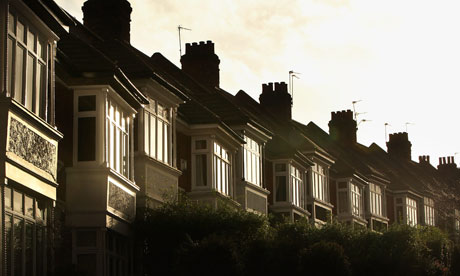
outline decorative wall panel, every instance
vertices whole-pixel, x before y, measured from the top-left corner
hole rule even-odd
[[[109,200],[108,205],[112,208],[126,215],[130,218],[133,218],[135,213],[135,199],[133,195],[131,195],[116,185],[110,182],[109,185]]]
[[[11,118],[9,129],[9,136],[8,151],[13,153],[40,169],[50,174],[55,178],[56,176],[56,169],[57,147],[22,123],[15,119]]]

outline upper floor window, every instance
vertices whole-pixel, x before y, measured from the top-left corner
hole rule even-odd
[[[246,136],[244,138],[245,142],[243,150],[243,160],[244,168],[243,166],[244,174],[244,179],[249,182],[258,186],[261,186],[262,182],[261,171],[262,165],[261,167],[262,160],[261,147],[256,141]]]
[[[338,214],[351,214],[358,217],[362,217],[363,213],[363,204],[362,187],[354,183],[348,182],[338,182],[338,188],[337,192],[338,196]]]
[[[171,117],[170,110],[154,100],[150,100],[149,108],[145,109],[143,114],[144,130],[144,150],[146,154],[155,159],[164,163],[171,165],[172,158],[171,157],[171,146],[170,148],[171,141],[170,137],[171,133],[170,128],[170,119]]]
[[[322,166],[316,163],[315,163],[311,170],[311,178],[313,197],[320,200],[327,202],[329,202],[329,187],[326,169]]]
[[[435,226],[434,203],[433,199],[425,197],[424,200],[424,213],[425,225],[434,226]]]
[[[131,123],[129,114],[123,110],[119,104],[108,97],[107,104],[107,115],[106,113],[107,127],[106,132],[108,152],[107,150],[109,167],[130,179],[130,134],[129,136]]]
[[[406,198],[406,205],[407,223],[412,226],[418,225],[417,224],[417,204],[416,200],[410,198]]]
[[[47,104],[48,100],[50,72],[51,64],[53,62],[52,53],[52,45],[48,38],[44,35],[23,16],[10,6],[8,21],[7,50],[7,71],[8,89],[15,100],[23,105],[38,116],[46,120],[48,119]]]
[[[194,138],[192,141],[192,176],[194,189],[213,189],[222,194],[230,196],[232,192],[232,156],[229,150],[221,144],[209,138]]]
[[[306,191],[303,179],[304,179],[304,173],[298,168],[288,163],[274,163],[275,181],[275,202],[289,202],[296,206],[301,208],[306,209]]]
[[[411,198],[407,197],[403,197],[401,198],[396,198],[396,219],[400,221],[402,220],[406,223],[411,226],[415,226],[418,222],[417,217],[417,201]]]
[[[369,184],[370,196],[370,212],[375,215],[383,216],[383,209],[382,202],[383,204],[382,197],[382,190],[381,186],[371,183]]]
[[[230,195],[230,189],[231,169],[230,156],[228,151],[220,145],[214,141],[213,167],[213,180],[215,189],[221,193],[226,195]]]

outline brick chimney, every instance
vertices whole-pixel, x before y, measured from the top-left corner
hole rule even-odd
[[[291,107],[292,109],[292,97],[288,92],[288,88],[286,82],[275,82],[273,87],[273,83],[262,84],[262,93],[259,97],[259,101],[262,107],[268,111],[275,116],[283,120],[291,120],[292,118]]]
[[[343,111],[331,112],[331,119],[328,124],[329,128],[329,133],[332,139],[341,143],[350,145],[351,144],[355,144],[357,141],[357,134],[356,136],[357,128],[357,124],[353,117],[353,112],[350,110]]]
[[[388,154],[389,152],[390,157],[394,157],[401,158],[407,160],[411,160],[411,148],[412,144],[411,143],[408,139],[408,133],[406,132],[400,132],[398,133],[394,133],[389,135],[389,141],[385,144],[387,144]]]
[[[454,177],[458,176],[459,172],[458,171],[457,166],[454,160],[454,156],[449,156],[447,157],[440,157],[439,160],[439,164],[437,167],[439,172],[443,175],[447,177]]]
[[[84,16],[83,21],[84,25],[105,39],[118,39],[122,41],[130,42],[130,24],[131,20],[130,17],[132,10],[130,3],[126,0],[89,0],[84,3],[82,8]]]
[[[220,61],[214,50],[214,44],[211,40],[206,42],[202,41],[198,43],[195,42],[191,44],[189,43],[186,44],[186,53],[181,58],[182,70],[191,76],[196,80],[202,84],[208,87],[214,88],[215,87],[219,87],[219,67]]]
[[[419,156],[419,163],[422,164],[426,164],[430,165],[430,156],[428,155],[421,155],[423,156]]]

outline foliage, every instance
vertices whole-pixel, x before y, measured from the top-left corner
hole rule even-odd
[[[137,223],[136,236],[139,244],[142,248],[143,275],[196,275],[205,274],[234,275],[292,274],[301,275],[457,275],[460,269],[460,246],[454,246],[445,233],[435,227],[412,227],[405,225],[394,225],[382,233],[373,232],[366,229],[354,229],[349,226],[335,222],[330,223],[318,228],[303,220],[293,223],[238,210],[228,206],[219,207],[217,211],[206,205],[185,201],[178,203],[169,203],[157,209],[145,211]]]

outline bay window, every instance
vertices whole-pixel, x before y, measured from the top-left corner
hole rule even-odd
[[[382,195],[382,190],[381,186],[371,183],[369,184],[370,196],[370,212],[375,215],[382,216],[383,216]]]
[[[363,187],[350,181],[339,181],[337,185],[338,205],[338,214],[348,215],[352,215],[358,217],[363,217]]]
[[[193,188],[196,190],[201,190],[212,189],[224,195],[231,196],[232,192],[232,156],[229,150],[213,139],[205,138],[194,138],[192,141],[192,176]]]
[[[311,170],[311,178],[313,198],[320,200],[327,202],[329,202],[329,186],[326,169],[322,166],[316,163],[315,163]]]
[[[170,141],[171,129],[170,125],[171,109],[166,108],[155,100],[150,100],[150,105],[143,111],[144,133],[144,150],[147,155],[161,162],[171,165],[172,163]]]
[[[435,226],[434,203],[433,199],[425,197],[424,198],[424,213],[425,225],[434,226]]]
[[[243,163],[244,179],[249,182],[258,186],[261,186],[262,182],[261,171],[262,166],[261,165],[262,162],[261,147],[258,143],[249,137],[245,136],[244,138],[245,142],[243,149]]]
[[[417,217],[417,201],[414,199],[407,197],[399,197],[395,199],[396,203],[396,215],[397,220],[401,221],[401,220],[411,226],[416,226],[418,222]]]
[[[275,202],[289,202],[294,205],[301,208],[306,209],[306,191],[304,183],[304,173],[300,169],[293,165],[288,163],[275,163],[274,166],[275,188]]]
[[[48,37],[38,30],[37,26],[32,25],[26,18],[10,6],[8,17],[7,54],[7,73],[8,89],[12,98],[40,117],[45,120],[49,120],[48,109],[49,79],[52,77],[50,73],[53,60],[53,46]]]
[[[110,98],[108,98],[106,103],[107,107],[106,121],[107,125],[106,132],[107,142],[107,158],[110,168],[130,179],[130,136],[129,134],[131,125],[130,114],[123,110],[119,104]]]

